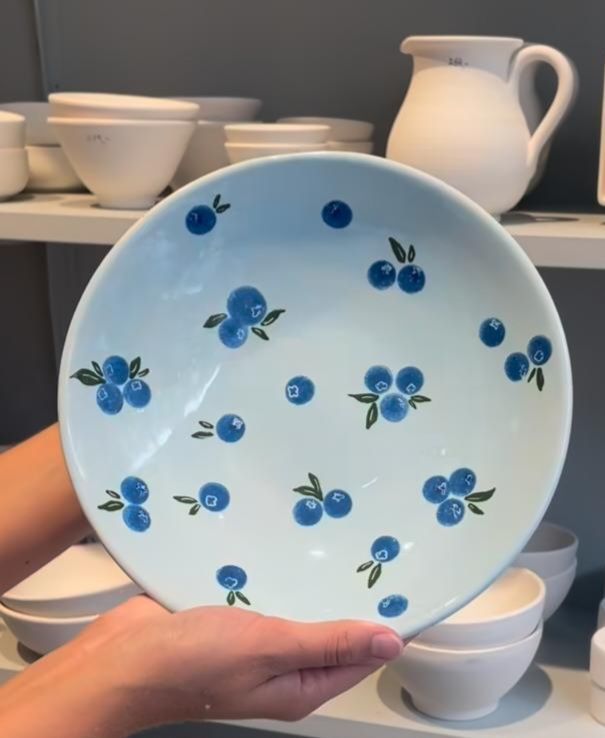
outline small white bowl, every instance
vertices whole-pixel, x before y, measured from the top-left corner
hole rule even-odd
[[[95,194],[102,207],[125,209],[143,209],[151,207],[158,196],[170,182],[185,151],[196,125],[194,121],[56,118],[48,118],[56,131],[64,151],[77,174],[89,190]]]
[[[261,99],[241,97],[221,97],[208,96],[204,97],[184,97],[172,98],[197,104],[199,108],[198,118],[207,121],[230,122],[252,121],[256,118],[260,110],[262,104]]]
[[[543,617],[544,621],[548,620],[560,607],[568,594],[574,581],[577,567],[577,560],[574,560],[570,567],[564,571],[550,577],[543,577],[546,591]]]
[[[46,146],[59,144],[56,135],[52,129],[47,123],[50,107],[48,102],[16,102],[12,103],[2,103],[1,109],[21,115],[25,118],[25,145],[41,145]]]
[[[327,141],[331,129],[325,125],[282,123],[236,123],[225,126],[225,130],[227,141],[237,143],[264,144],[268,145],[286,143],[296,144],[301,143],[322,143]]]
[[[142,591],[115,562],[99,542],[73,545],[46,565],[2,595],[0,600],[9,610],[34,616],[54,618],[90,616],[105,612]]]
[[[500,699],[516,685],[531,664],[539,645],[542,634],[541,624],[535,631],[521,640],[507,645],[489,649],[455,650],[429,647],[412,642],[407,645],[402,656],[388,667],[395,673],[402,685],[410,695],[415,707],[421,712],[432,717],[445,720],[473,720],[489,714],[497,709]]]
[[[574,532],[554,523],[543,520],[527,543],[525,547],[515,560],[515,566],[521,566],[534,571],[542,577],[550,577],[567,569],[576,557],[578,550],[578,538]]]
[[[417,637],[414,642],[432,647],[457,648],[491,648],[519,641],[534,631],[540,622],[543,614],[545,595],[545,585],[540,577],[528,569],[510,568],[480,595],[448,619],[426,630]]]
[[[303,152],[322,151],[327,149],[327,145],[322,143],[312,144],[254,144],[234,143],[226,142],[225,147],[229,159],[232,164],[252,159],[276,155]]]
[[[25,187],[28,181],[29,173],[27,154],[25,148],[0,148],[0,201],[8,198],[21,192]]]
[[[0,616],[4,621],[7,627],[19,642],[37,654],[44,655],[72,640],[82,630],[96,619],[97,615],[68,618],[49,618],[24,614],[11,610],[0,603]]]
[[[196,127],[184,154],[179,164],[171,184],[175,190],[208,173],[228,166],[230,162],[225,147],[226,136],[225,131],[225,123],[201,120],[197,122]]]
[[[25,118],[21,115],[0,109],[0,149],[9,148],[23,148],[25,145]]]
[[[195,103],[181,100],[140,96],[100,93],[60,92],[62,93],[51,93],[48,98],[50,105],[50,117],[109,119],[140,119],[180,121],[193,120],[198,119],[199,109]]]
[[[374,146],[374,141],[342,141],[328,140],[328,149],[336,151],[346,151],[359,153],[372,154]]]
[[[26,146],[27,155],[29,164],[29,177],[26,189],[36,192],[43,192],[48,191],[63,192],[80,191],[84,189],[83,185],[61,147],[57,146]]]
[[[371,139],[374,129],[374,125],[370,122],[341,118],[309,116],[279,118],[278,122],[286,123],[298,123],[328,125],[331,130],[330,139],[337,141],[363,141]]]

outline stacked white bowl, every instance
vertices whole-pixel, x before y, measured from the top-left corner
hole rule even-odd
[[[327,143],[331,129],[326,124],[294,123],[258,123],[244,123],[232,124],[225,126],[226,141],[225,147],[230,163],[236,163],[257,158],[281,154],[316,151],[324,151],[328,149]]]
[[[522,552],[515,561],[516,566],[525,567],[532,570],[543,579],[546,590],[544,612],[545,621],[557,611],[565,599],[574,581],[577,567],[577,559],[578,539],[572,531],[548,521],[543,521],[537,529]]]
[[[172,184],[174,190],[208,173],[228,166],[230,162],[225,149],[225,126],[230,123],[249,122],[255,120],[261,108],[261,100],[254,98],[230,97],[187,97],[179,99],[197,104],[199,109],[196,128],[174,176]]]
[[[395,674],[419,711],[432,717],[448,720],[471,720],[485,716],[497,709],[500,699],[515,686],[532,663],[541,639],[545,589],[542,579],[528,569],[513,568],[508,570],[486,590],[469,604],[441,623],[423,632],[407,645],[402,656],[388,668]]]
[[[54,131],[48,124],[49,106],[48,102],[17,102],[2,104],[1,109],[22,115],[25,120],[25,142],[29,167],[29,178],[27,184],[27,189],[35,192],[45,192],[49,191],[60,192],[78,191],[83,189],[83,185],[66,156],[61,147]]]
[[[87,543],[73,546],[15,587],[0,597],[0,617],[18,641],[35,653],[45,654],[69,641],[100,614],[116,606],[141,591],[118,566],[99,543]]]
[[[374,147],[372,139],[374,125],[369,122],[343,118],[308,116],[288,117],[279,119],[279,122],[290,123],[326,125],[331,129],[327,143],[327,150],[344,151],[371,154]]]
[[[12,112],[0,111],[0,200],[4,200],[22,191],[26,185],[29,174],[27,156],[25,148],[25,120],[23,116]]]
[[[53,93],[49,95],[50,111],[49,122],[74,169],[86,187],[94,193],[101,207],[128,209],[145,209],[153,205],[156,199],[171,181],[194,131],[199,109],[196,103],[171,99],[99,93]]]

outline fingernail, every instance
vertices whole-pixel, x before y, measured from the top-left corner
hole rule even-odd
[[[371,655],[375,658],[386,661],[394,660],[401,655],[403,649],[403,645],[401,641],[395,634],[384,633],[374,635],[371,642]]]

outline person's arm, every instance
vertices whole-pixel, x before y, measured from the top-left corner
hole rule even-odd
[[[68,547],[89,533],[90,528],[80,508],[66,468],[60,442],[58,426],[55,424],[27,441],[2,454],[0,458],[0,595],[28,576]]]

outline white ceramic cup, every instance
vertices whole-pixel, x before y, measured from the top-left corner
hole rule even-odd
[[[4,200],[21,192],[25,187],[28,181],[29,173],[27,154],[25,148],[0,148],[0,200]]]
[[[21,115],[8,111],[0,110],[0,149],[9,148],[21,148],[25,146],[25,118]]]

